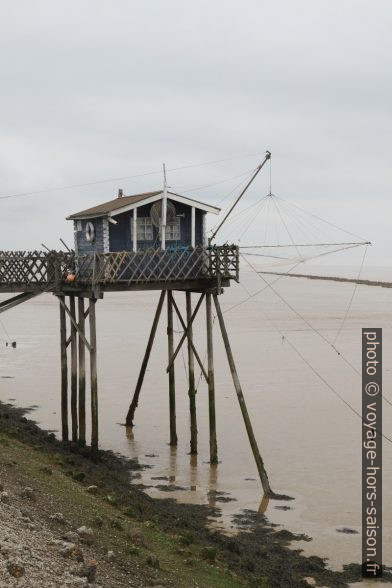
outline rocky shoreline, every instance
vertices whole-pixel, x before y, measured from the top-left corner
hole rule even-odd
[[[54,435],[41,430],[33,421],[26,418],[26,411],[0,402],[0,586],[27,588],[76,587],[90,584],[103,588],[160,586],[186,588],[195,586],[228,588],[240,586],[297,587],[316,585],[338,588],[360,580],[360,565],[348,564],[341,573],[329,570],[326,561],[316,556],[306,557],[290,546],[294,540],[308,539],[270,525],[263,515],[252,512],[243,513],[235,519],[240,532],[232,538],[208,528],[209,507],[179,504],[170,499],[154,500],[129,482],[133,474],[142,467],[137,461],[124,459],[107,450],[93,456],[88,449],[71,443],[65,446],[57,441]],[[392,575],[387,571],[383,581],[392,581]]]

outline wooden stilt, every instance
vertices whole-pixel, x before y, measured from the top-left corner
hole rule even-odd
[[[90,337],[90,344],[91,348],[90,353],[90,369],[91,373],[90,377],[91,385],[91,419],[92,423],[91,436],[91,447],[93,451],[98,451],[98,397],[97,374],[97,354],[96,331],[96,320],[95,309],[96,299],[89,299],[89,315]]]
[[[136,386],[133,398],[126,417],[126,426],[133,426],[134,415],[137,407],[140,393],[143,382],[149,359],[155,336],[161,313],[166,293],[164,290],[162,290],[158,304],[146,349]]]
[[[71,411],[72,433],[72,441],[77,443],[78,437],[78,418],[77,395],[77,333],[74,322],[76,322],[75,295],[71,295],[69,298],[70,316],[74,319],[71,322]]]
[[[67,339],[66,332],[66,315],[64,307],[60,302],[59,306],[60,310],[60,339],[61,361],[61,412],[62,434],[62,439],[65,443],[69,439],[68,424],[68,382],[67,359],[67,354],[66,343]]]
[[[207,344],[208,366],[208,383],[209,405],[209,421],[210,443],[210,463],[215,464],[218,462],[217,449],[216,424],[215,405],[215,395],[214,372],[213,343],[212,320],[212,308],[211,293],[206,293],[206,307],[207,329]]]
[[[266,470],[258,448],[257,442],[255,438],[252,426],[245,402],[240,382],[238,376],[224,320],[219,301],[218,296],[214,293],[214,301],[220,326],[228,360],[234,384],[248,436],[256,464],[262,485],[265,495],[272,497],[274,494],[271,489]]]
[[[191,292],[186,291],[186,309],[188,333],[188,358],[189,380],[189,389],[188,393],[189,397],[190,413],[190,426],[191,430],[190,449],[190,454],[197,454],[197,425],[196,402],[195,377],[194,368],[194,355],[191,343],[189,342],[193,340],[193,330],[191,322],[192,312]]]
[[[79,333],[78,349],[79,355],[79,441],[81,445],[86,445],[86,424],[85,401],[86,382],[85,375],[85,345],[83,340]],[[85,335],[85,322],[84,297],[78,297],[78,310],[79,328],[82,334]]]
[[[171,360],[173,356],[174,350],[173,323],[173,295],[171,290],[168,290],[167,304],[168,320],[167,324],[168,346],[168,360],[171,365],[169,372],[169,401],[170,423],[170,446],[177,446],[176,419],[175,385],[175,369],[174,364]]]

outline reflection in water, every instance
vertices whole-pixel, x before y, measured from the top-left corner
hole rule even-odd
[[[269,498],[265,493],[260,503],[258,510],[259,513],[265,513],[267,509],[269,502],[270,499]]]
[[[208,496],[208,504],[211,508],[215,508],[216,504],[216,495],[214,491],[216,490],[218,478],[218,464],[211,464],[209,469],[209,473]]]
[[[170,483],[174,483],[176,481],[177,471],[177,447],[173,446],[170,446],[170,463],[169,461],[170,468],[170,472],[169,479]]]
[[[190,454],[190,490],[194,492],[195,491],[197,490],[198,478],[198,471],[197,467],[198,461],[198,456],[195,454]]]

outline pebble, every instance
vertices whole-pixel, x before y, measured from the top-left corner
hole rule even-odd
[[[21,493],[21,497],[24,498],[28,499],[35,502],[36,500],[36,496],[34,490],[30,487],[24,487]]]
[[[87,544],[90,545],[94,542],[94,533],[92,529],[85,526],[83,526],[76,530],[82,542]]]
[[[0,494],[0,502],[4,503],[5,504],[9,504],[10,498],[10,497],[8,493],[9,492],[3,491]]]
[[[90,485],[92,486],[88,486],[87,491],[88,492],[91,494],[97,494],[98,490],[98,487],[95,485]]]
[[[79,542],[79,536],[76,532],[72,531],[67,531],[62,537],[63,539],[69,543],[75,543],[75,544]]]
[[[157,556],[154,554],[150,554],[147,558],[146,560],[147,564],[154,568],[158,569],[160,566],[159,560]]]
[[[7,571],[8,571],[10,575],[16,578],[19,578],[23,576],[25,572],[25,570],[23,562],[18,558],[14,558],[7,561],[6,564]]]
[[[94,582],[96,578],[97,564],[96,560],[90,560],[90,561],[83,563],[79,568],[77,574],[82,577],[86,577],[89,583],[90,582]]]
[[[105,557],[106,561],[110,562],[114,561],[115,557],[115,555],[113,551],[108,551]]]
[[[49,517],[51,520],[63,525],[69,524],[67,520],[64,515],[60,512],[56,513],[55,513]]]
[[[132,529],[128,531],[128,538],[133,542],[139,545],[145,545],[145,541],[143,533],[139,530]]]

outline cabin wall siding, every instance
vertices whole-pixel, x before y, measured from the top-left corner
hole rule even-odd
[[[90,242],[86,240],[86,227],[88,220],[74,221],[74,229],[75,251],[77,254],[82,255],[91,254],[95,252],[102,253],[105,251],[104,242],[104,235],[103,218],[95,218],[90,221],[94,226],[95,236],[94,241]],[[79,232],[77,229],[78,223],[81,223],[82,228]]]
[[[133,211],[128,211],[113,217],[117,221],[116,225],[109,223],[109,247],[110,251],[131,251],[133,245],[131,237],[131,224],[133,216]],[[180,218],[180,240],[176,241],[166,240],[166,248],[191,245],[191,207],[182,203],[176,202],[172,202],[175,206],[177,215],[182,214],[186,215]],[[203,210],[195,209],[195,245],[203,245]],[[160,248],[159,232],[157,227],[153,227],[153,241],[138,241],[137,246],[138,250],[142,250],[150,248]],[[148,204],[137,209],[137,218],[149,217],[152,204]]]

